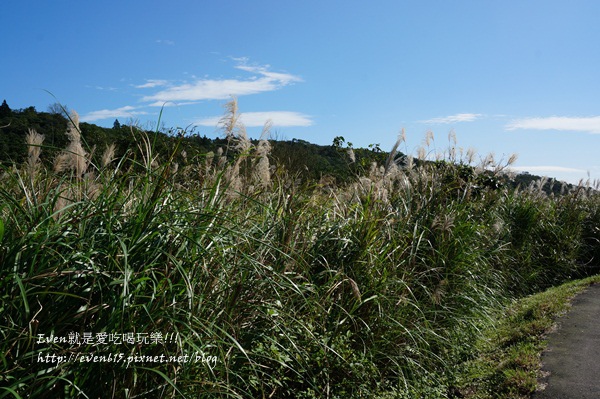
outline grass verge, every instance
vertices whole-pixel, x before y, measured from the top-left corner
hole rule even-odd
[[[502,313],[495,324],[484,332],[478,344],[479,349],[477,357],[465,363],[458,382],[455,396],[473,399],[507,399],[528,398],[535,390],[541,370],[541,354],[547,345],[547,335],[556,328],[557,319],[567,312],[574,298],[592,284],[600,283],[600,274],[551,288],[543,292],[514,301]]]

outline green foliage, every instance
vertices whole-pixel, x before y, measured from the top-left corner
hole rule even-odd
[[[45,156],[47,160],[52,159],[58,151],[66,146],[67,140],[65,133],[67,122],[65,118],[59,114],[41,113],[37,113],[33,107],[22,110],[14,110],[4,116],[0,115],[0,164],[8,166],[14,163],[20,164],[24,162],[27,155],[27,148],[25,144],[25,137],[29,129],[34,129],[45,136]]]
[[[212,140],[180,129],[167,134],[128,127],[105,129],[82,122],[81,134],[92,155],[89,171],[83,175],[20,163],[0,172],[0,219],[5,230],[0,240],[0,353],[3,369],[0,396],[42,397],[73,396],[236,398],[256,397],[301,398],[453,397],[461,387],[458,366],[473,359],[481,332],[507,301],[589,272],[598,264],[599,196],[584,188],[558,197],[546,196],[542,190],[513,190],[502,176],[457,161],[419,162],[414,166],[401,154],[382,171],[387,156],[376,149],[355,150],[356,162],[349,162],[345,148],[316,146],[299,140],[277,142],[269,156],[278,163],[268,172],[271,184],[258,185],[254,176],[258,165],[251,147],[242,153],[219,154],[217,148],[227,148],[226,140]],[[89,343],[39,342],[37,338],[104,333],[164,337],[164,342]],[[157,356],[189,357],[214,355],[215,361],[151,362]],[[122,354],[125,362],[74,361],[92,355]],[[15,112],[23,121],[60,120],[28,110]],[[100,154],[108,142],[118,144],[116,159],[103,163]],[[42,158],[47,166],[60,149],[44,143]],[[516,367],[504,374],[504,381],[527,380]],[[68,359],[59,365],[40,361],[53,354]],[[514,362],[528,364],[526,355]]]

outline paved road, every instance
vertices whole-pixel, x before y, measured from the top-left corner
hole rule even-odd
[[[546,389],[533,395],[533,399],[600,399],[600,284],[591,286],[583,293],[577,296],[573,302],[573,306],[567,314],[560,319],[558,330],[548,336],[548,349],[542,354],[543,371],[550,373],[543,382],[547,384]]]

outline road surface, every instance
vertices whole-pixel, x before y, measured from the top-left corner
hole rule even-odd
[[[600,399],[600,284],[590,286],[584,293],[576,297],[571,308],[566,315],[559,319],[559,325],[557,330],[548,336],[548,347],[542,355],[542,368],[546,377],[541,381],[545,389],[537,392],[531,397],[535,399]]]

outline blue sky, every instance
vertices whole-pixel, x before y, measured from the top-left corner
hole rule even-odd
[[[82,120],[110,127],[117,117],[121,123],[136,121],[143,126],[156,125],[163,104],[162,121],[165,127],[197,126],[196,131],[213,138],[219,134],[215,123],[222,114],[224,103],[235,94],[250,136],[257,137],[265,120],[272,119],[276,136],[283,139],[297,138],[320,144],[330,144],[335,136],[342,136],[359,148],[378,142],[384,150],[392,147],[401,128],[405,128],[407,140],[400,150],[415,154],[430,129],[434,134],[437,151],[448,148],[448,132],[455,131],[460,148],[474,148],[481,157],[493,152],[497,159],[507,159],[515,152],[519,157],[514,168],[575,182],[582,178],[600,179],[600,1],[371,1],[201,0],[141,1],[24,1],[10,0],[3,2],[0,23],[3,59],[0,63],[0,95],[13,109],[34,106],[41,112],[57,100],[78,112]]]

